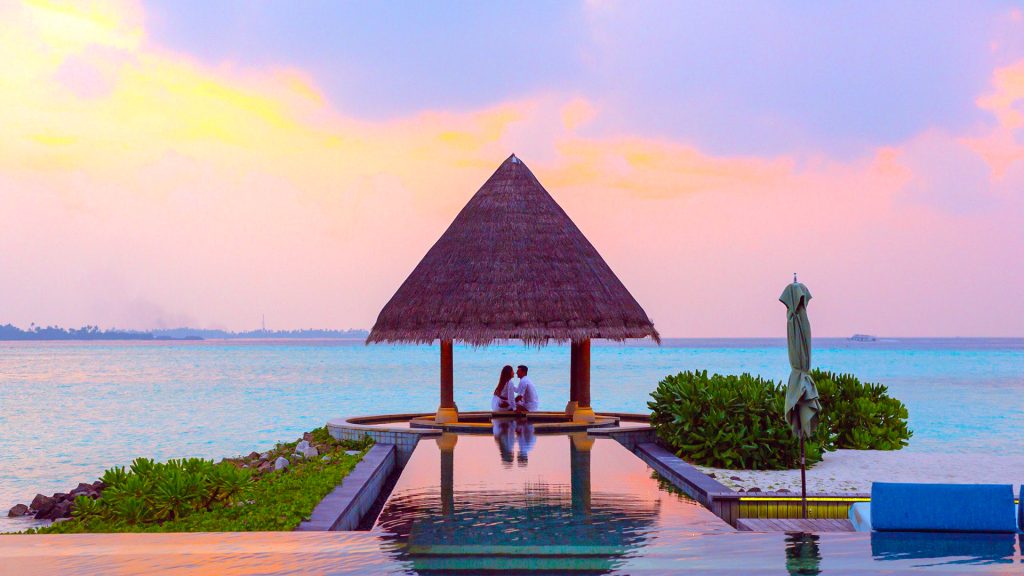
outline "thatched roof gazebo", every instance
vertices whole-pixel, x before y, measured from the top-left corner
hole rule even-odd
[[[599,338],[618,340],[649,337],[661,341],[651,320],[587,239],[522,161],[513,155],[506,159],[470,200],[382,310],[366,342],[441,343],[441,401],[436,422],[456,422],[458,413],[453,400],[452,344],[455,340],[482,346],[497,340],[519,339],[529,344],[544,345],[550,341],[571,342],[570,402],[567,409],[577,421],[593,421],[594,413],[590,406],[590,339]]]

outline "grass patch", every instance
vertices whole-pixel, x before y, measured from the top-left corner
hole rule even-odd
[[[117,468],[108,471],[103,478],[109,484],[97,501],[81,496],[75,503],[73,518],[27,532],[44,534],[61,533],[273,531],[290,531],[310,515],[315,506],[349,474],[373,443],[369,436],[360,441],[337,441],[322,427],[306,435],[307,441],[321,453],[308,459],[294,457],[297,442],[280,443],[263,455],[253,453],[246,457],[225,459],[219,463],[194,459],[157,464],[145,459],[137,459],[128,470]],[[267,468],[281,455],[292,463],[283,472]],[[356,449],[357,454],[345,454]]]

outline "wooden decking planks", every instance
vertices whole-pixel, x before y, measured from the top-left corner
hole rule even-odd
[[[766,532],[851,532],[855,531],[850,520],[832,519],[766,519],[741,518],[737,520],[736,528],[741,531]]]

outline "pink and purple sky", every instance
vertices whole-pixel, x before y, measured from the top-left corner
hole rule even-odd
[[[1001,2],[800,3],[566,2],[488,3],[206,2],[58,2],[33,0],[0,4],[0,323],[78,326],[255,328],[265,313],[269,328],[370,327],[382,306],[483,181],[513,151],[526,162],[594,244],[667,337],[784,336],[784,308],[776,299],[795,270],[816,296],[809,309],[816,334],[839,336],[861,331],[890,336],[1022,336],[1024,325],[1024,5]]]

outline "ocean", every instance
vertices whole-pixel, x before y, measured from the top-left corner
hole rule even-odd
[[[164,459],[192,456],[216,458],[263,450],[279,441],[288,441],[336,416],[436,410],[438,399],[438,347],[430,346],[364,345],[362,341],[210,341],[179,342],[1,342],[0,356],[0,516],[14,503],[30,501],[36,492],[51,494],[94,479],[107,467],[128,464],[136,455]],[[904,339],[858,342],[841,339],[815,339],[813,366],[855,374],[863,380],[882,383],[908,406],[913,437],[906,450],[929,453],[958,452],[1024,455],[1024,339]],[[595,343],[592,352],[592,399],[597,411],[645,412],[649,394],[665,375],[694,368],[723,373],[747,372],[782,381],[789,371],[784,339],[668,339],[662,345]],[[529,348],[516,343],[485,348],[455,347],[455,400],[461,410],[485,410],[502,365],[526,364],[541,395],[541,409],[562,410],[568,397],[568,347]]]

